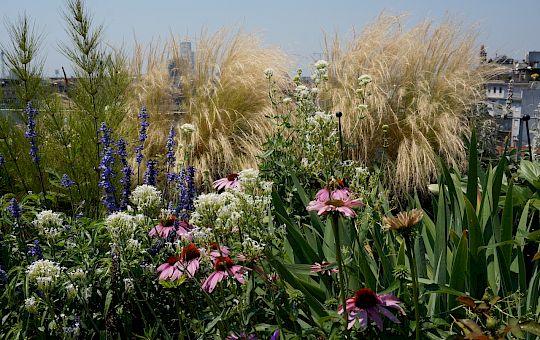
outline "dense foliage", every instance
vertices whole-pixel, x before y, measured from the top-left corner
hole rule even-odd
[[[159,152],[145,153],[151,123],[146,106],[139,109],[136,129],[125,131],[127,87],[122,58],[104,53],[99,44],[100,29],[93,30],[80,0],[69,2],[68,22],[75,47],[63,49],[76,65],[78,83],[69,92],[70,112],[62,111],[61,97],[39,90],[39,67],[29,69],[36,43],[25,18],[13,28],[14,39],[18,39],[9,62],[19,74],[20,102],[13,104],[17,116],[2,118],[1,188],[0,208],[0,339],[65,338],[226,339],[461,339],[532,339],[540,335],[540,285],[539,260],[540,164],[505,152],[498,160],[480,162],[475,129],[467,136],[453,136],[469,149],[458,158],[468,159],[466,173],[443,157],[436,157],[438,172],[437,182],[419,191],[393,191],[392,127],[381,125],[377,157],[368,165],[349,159],[347,134],[342,131],[348,112],[331,112],[327,99],[336,89],[329,86],[331,67],[325,60],[315,62],[311,83],[303,83],[300,70],[288,85],[274,68],[263,70],[268,90],[267,135],[256,168],[244,168],[219,179],[212,178],[221,169],[196,167],[202,136],[212,135],[207,123],[204,134],[198,133],[199,124],[170,124]],[[366,74],[355,74],[353,91],[369,113],[369,97],[378,79]],[[24,52],[29,58],[15,58]]]

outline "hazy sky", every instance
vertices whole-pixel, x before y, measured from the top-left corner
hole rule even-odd
[[[87,6],[93,14],[95,21],[104,24],[106,41],[113,45],[123,44],[129,48],[136,37],[138,41],[147,42],[160,37],[164,40],[172,34],[195,37],[204,29],[213,32],[222,27],[241,27],[246,31],[258,33],[266,46],[279,46],[292,57],[298,66],[305,67],[322,51],[323,32],[345,35],[351,32],[351,28],[361,29],[382,11],[409,14],[407,22],[411,24],[427,18],[439,19],[448,14],[460,20],[467,26],[475,26],[479,32],[479,42],[486,45],[488,55],[503,54],[522,59],[529,50],[540,50],[540,0],[522,0],[518,2],[498,0],[383,0],[348,0],[344,1],[296,0],[281,1],[207,0],[181,1],[177,0],[87,0]],[[65,6],[65,0],[0,0],[0,16],[3,23],[15,19],[20,14],[26,13],[33,19],[38,30],[44,34],[42,55],[46,58],[45,73],[51,75],[63,65],[69,70],[69,63],[58,51],[59,43],[67,39],[62,13]],[[8,39],[5,25],[0,25],[0,42],[6,44]]]

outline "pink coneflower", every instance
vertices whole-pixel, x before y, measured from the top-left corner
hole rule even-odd
[[[210,294],[215,288],[217,284],[225,278],[232,276],[239,282],[242,284],[245,282],[244,277],[245,272],[250,269],[239,265],[235,265],[230,257],[218,257],[215,262],[214,267],[214,271],[204,282],[201,288]]]
[[[222,257],[228,257],[230,253],[229,247],[220,245],[218,249],[218,245],[215,241],[210,244],[210,256],[212,260],[212,261],[216,261],[217,258]]]
[[[179,269],[177,265],[180,260],[180,256],[170,256],[167,260],[167,262],[161,265],[157,268],[157,272],[160,273],[159,278],[161,280],[165,280],[174,281],[178,279],[183,275],[183,271]]]
[[[374,321],[379,330],[383,331],[383,322],[381,316],[382,314],[392,321],[396,323],[400,323],[399,319],[388,309],[396,309],[401,315],[405,315],[403,308],[399,305],[400,301],[395,296],[388,294],[377,295],[374,291],[368,288],[362,288],[357,291],[353,297],[346,300],[346,306],[348,317],[348,329],[352,328],[357,320],[358,320],[362,328],[367,328],[370,319]],[[343,314],[343,307],[341,304],[338,309],[339,314]]]
[[[333,211],[341,212],[345,216],[352,217],[356,217],[356,213],[351,209],[361,207],[363,204],[360,199],[351,199],[351,194],[347,188],[339,189],[330,192],[326,187],[318,192],[314,201],[311,201],[306,209],[309,211],[316,211],[320,215],[325,215]]]
[[[321,263],[316,262],[312,265],[310,266],[312,274],[313,273],[321,273],[321,275],[325,275],[325,274],[330,276],[333,273],[337,273],[339,269],[335,268],[328,268],[330,267],[330,263],[326,261],[322,261]]]
[[[348,188],[337,189],[333,191],[329,190],[326,186],[325,188],[319,190],[316,194],[315,199],[318,201],[324,202],[329,200],[332,194],[334,198],[338,199],[342,199],[342,200],[350,198],[350,192]]]
[[[181,253],[179,262],[177,262],[177,266],[182,273],[187,273],[189,277],[194,277],[195,273],[199,269],[200,263],[201,252],[197,246],[193,243],[191,243],[183,247]]]
[[[233,189],[238,187],[239,186],[238,175],[237,173],[232,173],[230,174],[229,174],[225,177],[215,181],[213,183],[214,188],[218,190],[225,189]]]
[[[187,235],[190,229],[189,224],[185,221],[181,221],[177,222],[176,216],[172,215],[161,219],[159,224],[152,228],[149,232],[149,236],[153,237],[158,236],[162,238],[166,238],[169,236],[170,232],[176,229],[176,237],[179,237],[183,235]]]

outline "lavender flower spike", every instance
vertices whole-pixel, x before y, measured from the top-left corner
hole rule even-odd
[[[112,183],[112,179],[115,175],[113,168],[115,159],[112,145],[114,141],[111,136],[112,130],[108,128],[103,121],[99,130],[102,134],[100,141],[103,147],[101,151],[101,161],[98,167],[100,171],[100,181],[98,185],[103,188],[104,196],[102,201],[110,213],[111,212],[116,211],[117,207],[115,195],[115,189]]]
[[[144,149],[144,143],[147,138],[147,130],[149,125],[148,120],[149,116],[147,112],[146,107],[143,107],[138,115],[139,121],[140,119],[139,136],[139,145],[135,148],[136,158],[136,162],[140,165],[143,159],[143,155],[142,153]]]
[[[25,132],[25,136],[28,140],[30,144],[30,149],[29,153],[34,163],[38,163],[40,159],[39,156],[39,152],[37,142],[37,138],[38,136],[36,128],[36,118],[38,111],[32,107],[31,102],[28,102],[25,111],[27,115],[27,128]]]
[[[21,209],[16,199],[14,198],[12,198],[7,208],[7,209],[10,213],[12,217],[12,218],[16,219],[20,218],[22,210]]]
[[[63,174],[62,179],[60,183],[61,186],[65,188],[68,188],[76,184],[73,180],[71,180],[67,174]]]
[[[123,138],[120,138],[117,143],[117,155],[119,156],[122,167],[121,171],[123,175],[123,179],[120,179],[120,183],[123,184],[123,188],[121,200],[119,210],[126,210],[129,202],[129,197],[131,193],[131,176],[133,172],[127,161],[127,150],[126,152],[127,145]]]
[[[149,160],[147,163],[147,167],[144,176],[144,184],[155,186],[156,186],[157,180],[157,171],[156,166],[157,168],[157,162],[154,160]]]

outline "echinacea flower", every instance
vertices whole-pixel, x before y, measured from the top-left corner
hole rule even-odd
[[[348,217],[356,217],[356,213],[352,209],[364,206],[360,199],[352,199],[348,189],[339,189],[330,192],[326,187],[318,192],[315,200],[310,202],[306,209],[309,211],[316,211],[318,215],[325,215],[334,211],[338,212]]]
[[[161,219],[159,224],[153,227],[149,232],[149,236],[153,237],[158,236],[162,238],[167,238],[172,231],[176,231],[176,236],[187,235],[189,231],[189,224],[184,221],[178,221],[175,215],[171,215]]]
[[[230,253],[229,247],[221,245],[218,248],[218,244],[216,242],[212,242],[210,245],[210,256],[213,262],[214,261],[220,257],[228,257]]]
[[[171,256],[167,258],[167,262],[159,266],[156,271],[160,273],[159,278],[161,280],[165,280],[174,281],[179,279],[183,275],[183,271],[177,265],[181,258],[180,256]]]
[[[235,265],[230,257],[219,257],[215,260],[214,267],[214,272],[203,282],[202,289],[210,294],[214,290],[217,284],[225,278],[232,276],[240,283],[243,284],[245,281],[244,276],[245,272],[250,269],[239,265]]]
[[[218,190],[225,189],[234,189],[238,187],[239,186],[238,175],[237,173],[232,173],[230,174],[229,174],[225,177],[215,181],[213,183],[214,188]]]
[[[182,248],[179,262],[176,264],[183,273],[187,273],[189,277],[194,277],[195,273],[199,269],[200,263],[201,251],[194,243],[190,243]]]
[[[361,288],[356,292],[354,296],[346,300],[346,308],[348,315],[348,329],[351,329],[358,320],[362,328],[367,328],[370,319],[374,321],[379,330],[383,331],[383,321],[380,315],[383,315],[395,323],[400,323],[399,319],[388,309],[395,309],[402,315],[406,315],[403,309],[399,304],[401,301],[391,294],[383,294],[379,295],[369,288]],[[339,314],[343,313],[343,307],[341,304],[338,309]]]
[[[326,187],[324,188],[319,190],[316,194],[315,199],[318,201],[324,201],[322,202],[329,200],[332,194],[334,198],[338,199],[342,199],[344,200],[350,198],[350,192],[348,188],[345,188],[337,189],[333,191]]]
[[[405,212],[400,212],[397,216],[385,217],[383,219],[383,224],[385,229],[393,230],[398,231],[410,228],[416,226],[421,220],[423,216],[422,210],[416,209],[412,209],[411,211]]]
[[[339,269],[335,268],[329,268],[331,264],[330,263],[326,261],[322,261],[321,263],[316,262],[312,265],[310,266],[312,274],[313,273],[321,273],[321,275],[325,275],[325,274],[330,276],[333,273],[337,273]]]

